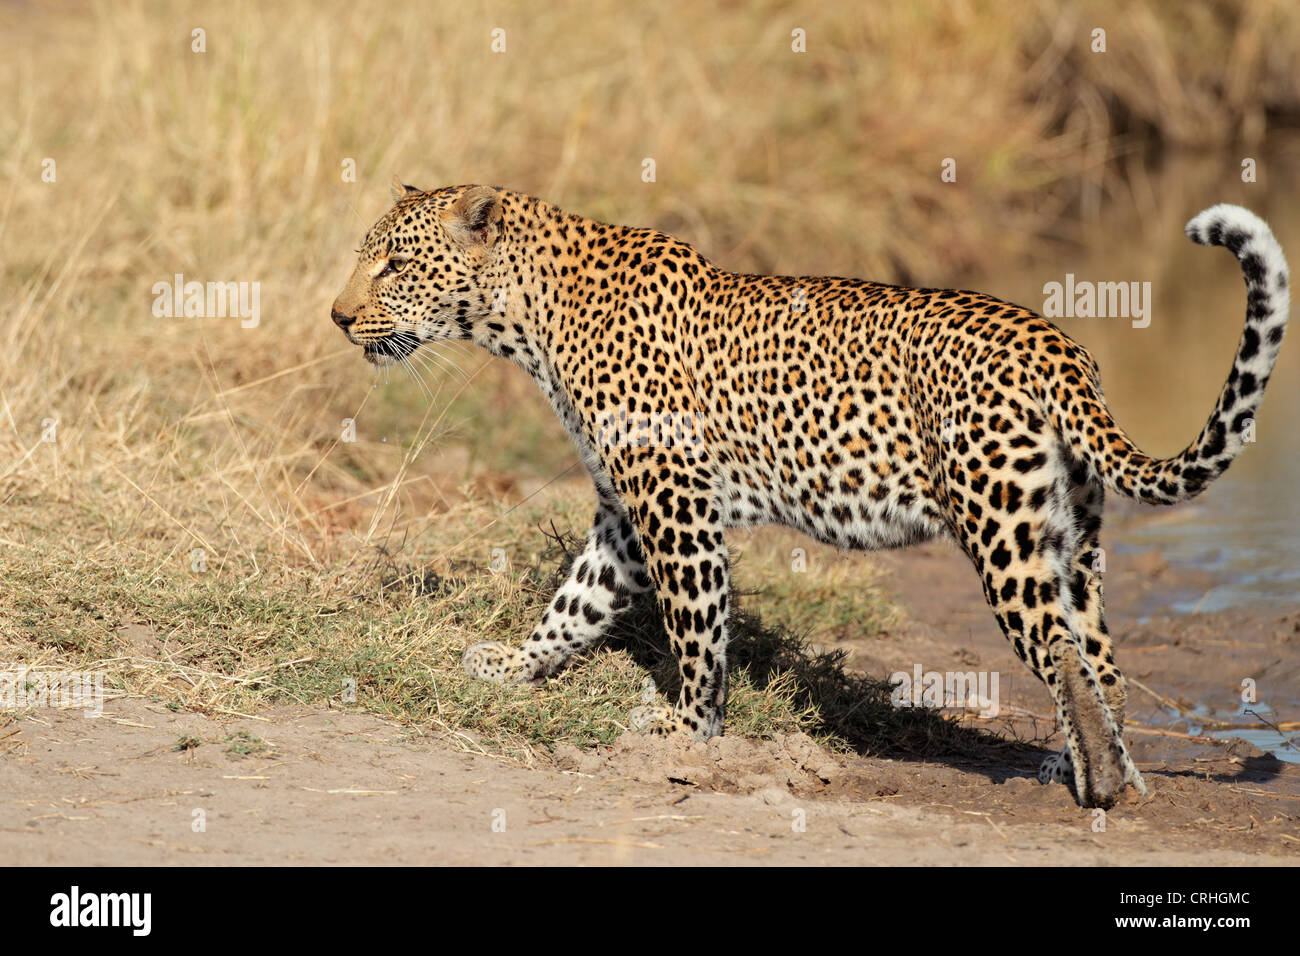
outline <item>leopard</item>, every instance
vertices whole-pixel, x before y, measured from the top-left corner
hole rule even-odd
[[[707,740],[724,732],[732,592],[726,530],[780,524],[843,551],[890,549],[945,538],[968,556],[996,622],[1017,656],[1049,690],[1064,747],[1041,762],[1039,780],[1066,784],[1081,807],[1110,808],[1130,786],[1142,797],[1149,791],[1124,742],[1127,691],[1104,616],[1099,536],[1107,491],[1153,505],[1172,505],[1202,493],[1253,439],[1256,415],[1279,351],[1289,313],[1288,268],[1280,246],[1264,220],[1242,207],[1218,203],[1191,218],[1184,231],[1195,243],[1225,247],[1237,258],[1246,286],[1246,316],[1228,377],[1203,428],[1181,452],[1165,459],[1145,454],[1115,421],[1103,396],[1098,365],[1088,351],[1036,311],[971,290],[902,286],[856,278],[746,274],[721,269],[686,242],[650,228],[614,225],[571,213],[525,192],[477,184],[421,190],[393,180],[393,205],[366,233],[347,284],[332,304],[331,319],[376,368],[410,362],[411,353],[449,339],[470,343],[521,368],[535,381],[570,437],[593,483],[597,507],[584,544],[536,625],[520,645],[482,641],[463,650],[463,668],[470,677],[503,685],[538,685],[596,646],[622,612],[645,595],[661,618],[681,677],[676,702],[654,697],[629,712],[629,730]]]

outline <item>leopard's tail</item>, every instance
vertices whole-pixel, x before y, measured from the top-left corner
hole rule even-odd
[[[1144,454],[1114,422],[1096,385],[1084,385],[1077,409],[1055,408],[1063,435],[1076,457],[1088,463],[1099,480],[1112,490],[1151,504],[1172,504],[1196,496],[1226,470],[1248,441],[1253,440],[1254,419],[1278,354],[1289,315],[1288,267],[1283,252],[1267,224],[1249,210],[1224,203],[1199,212],[1185,227],[1186,235],[1199,244],[1225,246],[1240,262],[1247,290],[1246,319],[1231,370],[1214,409],[1198,437],[1179,454],[1162,460]],[[1099,429],[1090,428],[1091,420],[1106,423]]]

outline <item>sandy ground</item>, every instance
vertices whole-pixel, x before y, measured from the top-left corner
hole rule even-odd
[[[41,711],[0,727],[0,857],[13,864],[828,864],[832,865],[973,864],[1292,864],[1300,862],[1300,766],[1284,764],[1243,743],[1210,742],[1161,717],[1155,697],[1134,688],[1128,740],[1152,792],[1144,800],[1131,793],[1100,822],[1059,786],[1040,786],[1033,777],[1044,748],[972,762],[927,762],[832,755],[801,735],[760,742],[727,736],[704,744],[627,737],[600,753],[560,747],[551,766],[528,768],[467,751],[459,744],[344,710],[282,710],[258,720],[217,721],[134,700],[109,701],[102,719],[88,720],[78,712]],[[1154,555],[1112,558],[1108,595],[1123,668],[1158,695],[1231,709],[1243,675],[1264,687],[1300,687],[1300,609],[1137,620],[1170,585],[1195,583],[1196,575],[1178,577]],[[1043,742],[1051,730],[1049,697],[1014,657],[985,607],[973,573],[948,546],[933,545],[881,557],[909,619],[885,637],[847,643],[853,666],[884,675],[921,661],[927,670],[999,670],[1003,708],[1018,715],[998,727]],[[240,756],[219,743],[242,731],[266,742],[270,751]],[[193,750],[174,749],[186,734],[206,742]]]

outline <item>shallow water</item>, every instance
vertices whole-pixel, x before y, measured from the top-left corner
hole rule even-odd
[[[1254,704],[1243,704],[1234,711],[1217,710],[1201,702],[1190,712],[1180,712],[1169,707],[1158,708],[1146,717],[1150,722],[1168,729],[1193,735],[1224,739],[1240,739],[1270,753],[1283,762],[1300,763],[1300,734],[1279,729],[1262,729],[1257,725],[1275,723],[1282,719],[1268,703],[1261,701]],[[1241,729],[1207,729],[1206,722],[1218,724],[1228,723],[1241,725]],[[1293,713],[1300,709],[1300,701],[1286,701],[1283,710]]]
[[[1288,735],[1269,730],[1222,730],[1209,732],[1208,736],[1226,739],[1241,739],[1271,754],[1281,761],[1289,763],[1300,763],[1300,735],[1292,734]]]
[[[1225,249],[1195,246],[1181,234],[1186,219],[1217,201],[1238,202],[1266,218],[1289,257],[1293,277],[1300,266],[1300,203],[1281,199],[1278,182],[1270,188],[1179,174],[1151,181],[1151,193],[1162,197],[1162,207],[1140,215],[1126,208],[1113,209],[1079,244],[1079,250],[1019,272],[985,278],[982,289],[1042,312],[1045,305],[1044,285],[1072,273],[1077,281],[1150,282],[1150,326],[1136,329],[1129,317],[1052,319],[1097,357],[1111,414],[1145,452],[1161,456],[1176,454],[1199,433],[1228,373],[1245,315],[1245,291],[1237,263]],[[1177,612],[1295,603],[1300,596],[1300,370],[1300,332],[1293,328],[1284,344],[1257,421],[1257,437],[1219,481],[1197,500],[1168,508],[1108,504],[1109,532],[1103,531],[1103,547],[1120,551],[1157,549],[1172,568],[1208,570],[1223,581],[1206,593],[1166,595],[1168,606]],[[1118,510],[1126,520],[1113,523]]]

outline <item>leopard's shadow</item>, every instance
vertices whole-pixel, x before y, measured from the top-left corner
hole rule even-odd
[[[816,651],[803,636],[766,623],[758,616],[745,611],[734,600],[729,618],[728,659],[731,687],[745,681],[761,694],[780,680],[782,693],[793,691],[793,703],[798,710],[815,709],[816,717],[806,731],[861,755],[946,763],[982,775],[997,783],[1016,777],[1034,777],[1040,763],[1051,752],[1033,744],[1006,738],[960,724],[932,709],[896,707],[891,701],[892,685],[883,678],[846,671],[844,651]],[[602,645],[624,651],[653,679],[657,695],[671,703],[680,691],[680,676],[653,594],[644,594],[619,616]],[[574,536],[558,532],[553,527],[542,530],[551,543],[533,570],[534,583],[540,593],[549,596],[564,580],[583,543]],[[730,732],[744,732],[743,709],[733,695],[727,712]],[[751,729],[760,734],[766,730],[756,725]]]
[[[968,771],[982,773],[995,783],[1016,777],[1034,776],[1039,763],[1052,751],[966,726],[925,707],[897,707],[890,701],[894,687],[883,678],[849,672],[845,667],[846,651],[817,651],[802,636],[765,623],[759,616],[735,608],[729,617],[728,662],[732,689],[744,681],[761,693],[779,680],[799,711],[812,707],[817,714],[807,731],[817,737],[827,737],[861,755],[947,763]],[[672,702],[680,691],[680,675],[652,595],[637,599],[612,628],[605,645],[625,651],[653,678],[659,695]],[[728,715],[728,728],[737,727],[737,703],[733,695]]]
[[[792,680],[796,707],[814,706],[818,717],[807,732],[845,746],[860,755],[942,763],[986,778],[997,785],[1016,778],[1037,779],[1038,765],[1057,750],[966,726],[936,710],[922,707],[897,707],[890,701],[894,686],[883,678],[846,671],[844,651],[816,651],[802,636],[765,624],[758,616],[734,609],[729,619],[728,659],[733,680],[739,674],[761,692],[777,680]],[[608,643],[627,652],[654,680],[658,693],[671,702],[681,689],[677,668],[655,601],[648,596],[638,601],[613,628]],[[1211,779],[1226,783],[1263,783],[1276,776],[1284,765],[1271,755],[1247,758],[1237,773],[1212,775]],[[1147,768],[1146,778],[1204,777],[1204,771]],[[733,727],[733,713],[728,713],[728,727]]]

